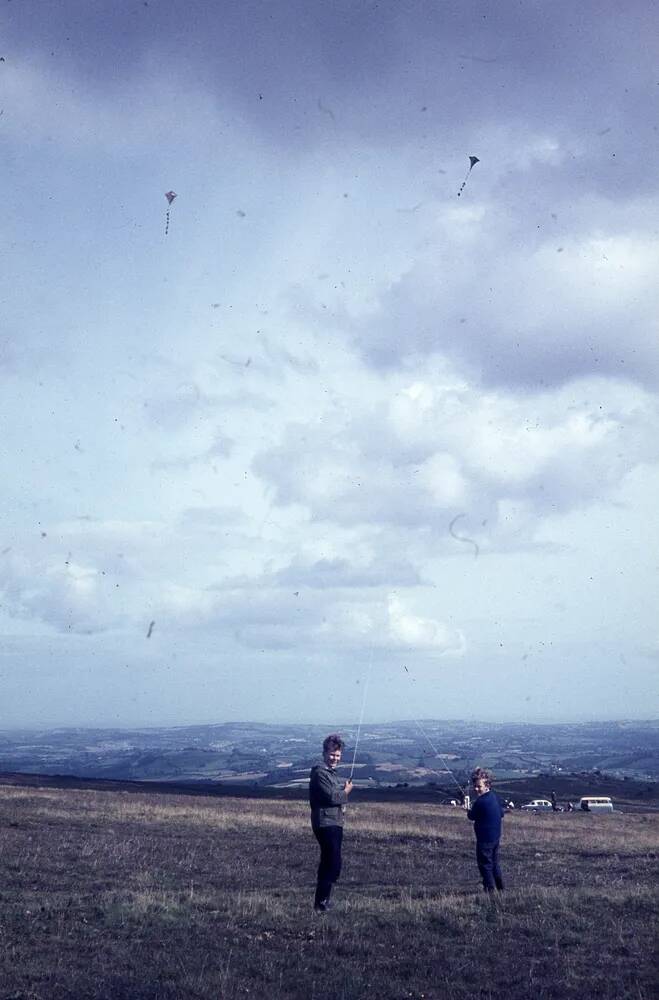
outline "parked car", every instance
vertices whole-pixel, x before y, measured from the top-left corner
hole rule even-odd
[[[544,799],[533,799],[532,801],[521,806],[521,810],[528,810],[536,812],[554,811],[550,800]]]
[[[613,812],[614,808],[610,797],[600,796],[582,796],[579,805],[582,810],[592,812]]]

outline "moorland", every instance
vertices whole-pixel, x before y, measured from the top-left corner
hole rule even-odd
[[[349,809],[342,876],[330,914],[315,914],[311,905],[317,853],[304,801],[136,791],[35,786],[0,785],[0,997],[5,1000],[229,1000],[258,997],[304,1000],[410,999],[429,1000],[582,998],[648,1000],[657,994],[654,965],[659,813],[635,810],[597,816],[579,812],[542,815],[511,813],[506,818],[502,856],[508,889],[494,901],[480,892],[471,827],[462,810],[428,801],[357,801]]]

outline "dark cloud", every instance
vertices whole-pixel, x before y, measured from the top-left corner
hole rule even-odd
[[[456,145],[477,137],[480,124],[492,119],[540,122],[551,130],[569,114],[594,134],[612,123],[611,106],[628,97],[629,121],[643,121],[647,107],[643,100],[657,80],[651,47],[638,43],[656,30],[651,8],[641,3],[629,3],[623,10],[612,2],[577,9],[565,0],[549,6],[478,2],[470,4],[413,0],[402,4],[375,3],[370,0],[282,0],[278,3],[190,0],[183,8],[177,0],[162,0],[146,7],[131,0],[101,6],[66,0],[47,7],[35,0],[5,5],[6,41],[14,57],[47,59],[59,72],[77,74],[86,87],[102,90],[133,76],[159,72],[195,82],[217,98],[219,106],[228,104],[277,144],[292,146],[350,131],[366,142],[397,143],[451,134]]]

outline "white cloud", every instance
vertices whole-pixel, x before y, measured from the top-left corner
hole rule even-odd
[[[316,426],[288,425],[280,444],[257,456],[254,468],[274,489],[278,504],[304,504],[312,517],[345,524],[391,524],[433,527],[441,513],[447,518],[464,512],[489,523],[488,536],[499,528],[510,543],[509,523],[512,509],[525,512],[523,518],[516,517],[518,532],[527,527],[518,544],[530,542],[538,520],[551,510],[567,510],[606,496],[628,471],[654,454],[654,439],[659,429],[659,414],[653,397],[628,383],[598,379],[575,381],[560,389],[522,396],[503,391],[483,393],[475,386],[453,380],[403,382],[401,375],[371,382],[380,402],[368,395],[368,408],[356,401],[345,416],[331,412]],[[505,524],[496,524],[503,511]]]
[[[479,207],[442,205],[426,228],[424,244],[402,275],[380,285],[378,304],[369,317],[352,324],[354,346],[376,367],[393,368],[416,354],[442,353],[493,385],[537,387],[541,385],[558,385],[576,376],[597,373],[631,378],[655,386],[659,360],[656,316],[659,312],[659,292],[654,278],[659,262],[659,241],[639,218],[635,229],[623,228],[622,220],[615,219],[610,226],[585,218],[576,229],[554,221],[548,211],[537,234],[520,237],[515,216],[492,201]],[[598,207],[604,217],[608,210],[605,202]]]
[[[461,656],[465,653],[467,646],[464,634],[459,630],[451,627],[440,621],[415,615],[406,609],[397,595],[388,595],[389,637],[394,644],[411,650],[420,649],[430,650],[441,656]]]
[[[116,626],[127,619],[112,598],[108,581],[104,581],[101,572],[95,567],[67,560],[62,564],[42,560],[30,562],[27,558],[4,558],[0,571],[0,592],[5,611],[12,617],[46,623],[58,630],[86,634],[103,631],[110,626]]]
[[[441,509],[463,506],[468,493],[466,480],[461,470],[457,459],[452,455],[440,452],[434,454],[419,466],[419,481],[426,489],[432,502]]]

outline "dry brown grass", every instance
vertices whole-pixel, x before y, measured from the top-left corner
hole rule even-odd
[[[0,791],[0,996],[5,1000],[231,1000],[240,997],[352,1000],[358,998],[510,998],[596,997],[600,1000],[649,1000],[654,991],[652,972],[658,815],[510,815],[501,854],[510,889],[500,901],[480,895],[471,827],[461,811],[427,804],[357,804],[351,808],[345,844],[345,865],[334,912],[318,918],[311,908],[317,849],[308,826],[308,808],[297,802],[3,787]]]

